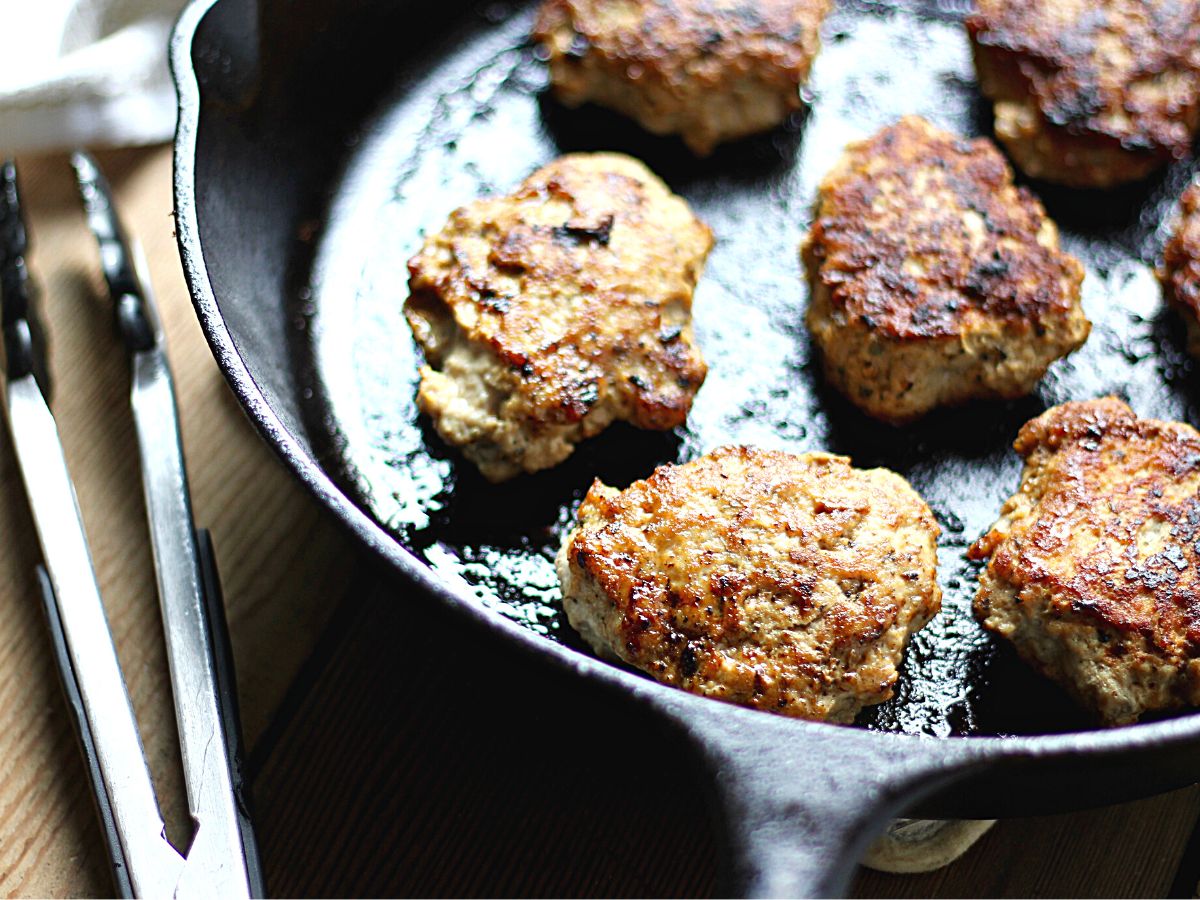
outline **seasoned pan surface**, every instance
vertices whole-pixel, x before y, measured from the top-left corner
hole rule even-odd
[[[1090,723],[1058,689],[1034,675],[978,626],[969,612],[978,569],[965,559],[965,547],[988,527],[1018,480],[1021,465],[1009,446],[1021,424],[1052,404],[1113,393],[1126,397],[1140,414],[1196,422],[1200,392],[1176,320],[1164,312],[1152,267],[1164,238],[1162,225],[1192,171],[1181,163],[1150,182],[1116,192],[1090,193],[1031,184],[1063,231],[1063,245],[1087,266],[1083,304],[1095,327],[1085,348],[1054,366],[1034,397],[943,412],[899,430],[869,420],[824,385],[802,320],[808,294],[797,252],[817,184],[847,143],[906,113],[920,113],[939,125],[970,135],[987,133],[989,113],[976,88],[958,2],[841,4],[828,21],[810,85],[811,109],[774,133],[724,148],[698,162],[676,140],[651,138],[616,115],[593,108],[566,111],[546,95],[546,71],[527,41],[533,10],[526,5],[488,4],[458,32],[430,44],[425,55],[402,61],[395,91],[354,139],[347,166],[333,193],[297,303],[297,350],[309,368],[308,415],[313,432],[324,436],[323,462],[368,511],[446,579],[467,585],[480,602],[553,641],[581,647],[561,613],[552,557],[576,506],[594,477],[621,487],[664,462],[683,461],[727,443],[845,453],[859,466],[886,466],[908,477],[941,521],[940,578],[945,594],[943,612],[912,642],[894,699],[863,713],[859,723],[875,729],[939,735],[1036,733],[1086,728]],[[695,297],[696,332],[711,370],[685,429],[663,436],[619,426],[585,444],[558,469],[493,487],[440,441],[414,408],[418,354],[401,313],[407,282],[406,261],[452,209],[479,195],[504,193],[534,169],[566,151],[622,150],[642,158],[694,207],[719,238]]]

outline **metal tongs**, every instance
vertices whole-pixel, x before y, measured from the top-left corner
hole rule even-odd
[[[111,855],[117,887],[123,895],[144,897],[191,896],[247,897],[263,895],[257,852],[242,796],[240,731],[227,631],[210,539],[194,528],[171,375],[166,360],[162,333],[139,247],[128,239],[116,215],[108,185],[91,157],[79,152],[72,159],[89,225],[99,244],[101,264],[114,306],[117,328],[129,354],[132,373],[131,396],[189,807],[195,834],[184,854],[168,842],[134,715],[104,611],[76,497],[48,401],[50,380],[26,268],[27,237],[18,197],[15,165],[7,161],[0,170],[0,308],[3,326],[8,422],[45,563],[39,570],[45,606],[63,684],[88,765]]]

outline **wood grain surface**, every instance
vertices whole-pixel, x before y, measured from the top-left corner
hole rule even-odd
[[[247,423],[218,373],[190,309],[172,234],[168,149],[100,153],[127,222],[146,244],[178,385],[197,522],[213,529],[233,638],[267,883],[275,895],[709,895],[719,890],[719,831],[708,813],[703,783],[680,740],[620,698],[520,654],[371,569],[275,461]],[[99,578],[173,837],[186,834],[173,724],[127,394],[128,376],[65,157],[19,160],[35,245],[31,265],[42,287],[57,386],[53,404],[75,478]],[[96,896],[112,892],[85,778],[52,669],[32,571],[39,558],[6,433],[0,428],[0,860],[0,894],[8,896]],[[1063,816],[1002,822],[956,864],[926,876],[890,876],[860,871],[855,896],[1192,896],[1200,869],[1200,788],[1191,788],[1130,804]]]

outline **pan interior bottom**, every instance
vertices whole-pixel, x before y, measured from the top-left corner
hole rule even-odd
[[[861,467],[886,466],[907,477],[935,509],[943,530],[939,552],[944,611],[912,641],[894,699],[864,712],[860,724],[876,729],[938,735],[1048,732],[1090,724],[1057,689],[1036,676],[980,629],[970,611],[978,571],[964,556],[1016,486],[1021,468],[1010,446],[1020,425],[1052,404],[1114,393],[1125,396],[1140,414],[1196,422],[1200,394],[1175,321],[1164,313],[1151,266],[1163,240],[1159,227],[1192,171],[1181,163],[1150,183],[1100,196],[1034,186],[1063,231],[1063,242],[1087,267],[1084,304],[1095,330],[1083,350],[1054,366],[1035,395],[1020,401],[943,411],[909,428],[895,429],[869,421],[823,384],[803,322],[807,292],[797,253],[817,184],[848,142],[913,112],[963,134],[987,133],[989,110],[978,95],[964,30],[952,17],[902,4],[851,4],[831,15],[809,88],[810,110],[773,133],[732,145],[699,162],[674,140],[649,137],[616,115],[592,108],[568,111],[547,97],[545,71],[526,42],[532,16],[525,6],[479,18],[468,32],[430,41],[427,57],[409,60],[395,82],[405,88],[384,101],[357,138],[330,207],[304,300],[304,348],[313,372],[308,412],[343,483],[364,507],[437,571],[487,607],[554,641],[580,646],[562,615],[552,557],[575,508],[594,477],[621,487],[664,462],[683,461],[727,443],[844,453]],[[480,195],[503,193],[534,169],[566,151],[621,150],[643,159],[686,199],[719,237],[695,297],[696,332],[710,369],[686,429],[655,435],[620,425],[582,445],[567,464],[494,487],[439,441],[413,404],[419,357],[400,311],[406,296],[406,261],[454,208]]]

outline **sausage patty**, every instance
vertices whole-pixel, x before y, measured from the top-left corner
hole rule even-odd
[[[841,722],[851,721],[862,707],[890,698],[907,639],[939,611],[941,594],[936,579],[938,525],[926,504],[901,477],[887,470],[854,470],[847,458],[818,453],[800,455],[730,446],[683,465],[662,467],[621,492],[596,481],[579,508],[577,528],[566,535],[557,562],[566,613],[572,625],[593,648],[687,691],[791,716]]]
[[[708,228],[639,161],[612,153],[567,155],[535,172],[508,196],[479,200],[458,210],[409,263],[411,293],[404,312],[428,364],[422,368],[417,402],[445,441],[458,447],[493,482],[552,466],[569,456],[576,443],[621,418],[643,428],[667,430],[683,424],[707,370],[694,341],[691,319],[692,295],[713,238]]]
[[[1014,446],[1026,463],[1019,491],[1005,503],[998,523],[970,549],[971,558],[988,559],[974,606],[985,627],[1013,642],[1021,657],[1057,682],[1111,726],[1136,721],[1144,712],[1200,703],[1200,433],[1187,425],[1138,418],[1127,405],[1113,397],[1055,407],[1024,426]]]
[[[1187,155],[1200,120],[1200,0],[978,0],[976,12],[967,19],[981,90],[994,101],[995,133],[1027,175],[1078,187],[1105,187],[1144,178],[1164,163]]]
[[[555,96],[570,107],[592,101],[628,115],[654,134],[679,134],[695,153],[706,156],[719,143],[769,129],[801,106],[800,91],[820,46],[819,27],[833,0],[643,0],[544,0],[533,35],[547,53]]]
[[[807,323],[821,354],[827,378],[866,413],[895,424],[911,421],[936,407],[979,398],[1013,398],[1030,392],[1052,362],[1083,344],[1091,329],[1079,301],[1083,267],[1059,248],[1057,229],[1033,194],[1012,184],[1012,172],[998,150],[986,139],[964,140],[912,115],[847,148],[840,161],[821,184],[810,231],[801,249],[812,288]]]

